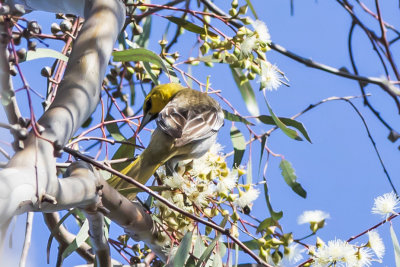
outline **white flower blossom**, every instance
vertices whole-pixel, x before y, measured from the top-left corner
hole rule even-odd
[[[217,193],[225,193],[228,191],[230,191],[236,186],[238,178],[238,174],[237,170],[234,170],[230,172],[227,177],[221,177],[214,189]]]
[[[329,241],[327,245],[317,248],[317,249],[313,258],[316,266],[327,266],[332,263],[337,264],[334,266],[357,266],[357,258],[356,253],[357,251],[355,247],[342,240],[337,239]]]
[[[270,91],[277,90],[277,89],[282,83],[279,77],[279,74],[277,70],[277,67],[268,62],[262,61],[261,64],[261,74],[259,78],[258,82],[262,84],[263,87]]]
[[[215,143],[206,154],[199,158],[193,160],[193,168],[190,173],[194,175],[194,176],[205,175],[209,174],[211,172],[215,172],[220,169],[219,164],[216,163],[221,160],[221,155],[220,151],[222,150],[222,146],[218,143]]]
[[[398,208],[399,200],[397,196],[394,192],[390,192],[378,197],[374,199],[374,205],[372,209],[372,213],[379,214],[386,218],[392,214],[396,214],[395,210]]]
[[[174,172],[172,176],[170,176],[165,179],[164,180],[164,184],[174,189],[175,188],[181,188],[181,187],[185,180],[178,174]]]
[[[251,187],[246,191],[242,193],[238,198],[234,200],[234,204],[239,207],[243,208],[252,204],[252,202],[256,200],[258,197],[260,193],[260,191],[259,190],[252,187]]]
[[[372,230],[368,232],[369,241],[368,244],[369,246],[374,252],[379,259],[382,259],[385,253],[385,247],[383,242],[379,234],[376,230]]]
[[[331,217],[330,216],[328,213],[320,210],[311,210],[309,211],[304,211],[298,218],[298,224],[314,223],[318,223]]]
[[[371,249],[363,247],[363,248],[358,249],[357,254],[356,252],[357,261],[354,266],[357,267],[364,267],[371,266],[372,254],[372,253]]]
[[[286,247],[283,259],[282,260],[283,265],[288,266],[289,266],[289,263],[292,266],[296,263],[303,259],[303,255],[302,254],[305,250],[305,249],[296,243],[293,243]]]
[[[251,25],[252,25],[255,31],[257,32],[259,40],[265,43],[270,43],[271,41],[271,37],[269,33],[269,31],[266,25],[263,21],[259,20],[254,20],[256,21],[252,21]]]
[[[256,36],[252,35],[254,36],[247,37],[244,39],[240,45],[240,50],[242,56],[247,57],[252,53],[253,49],[255,49],[258,47],[257,40]]]

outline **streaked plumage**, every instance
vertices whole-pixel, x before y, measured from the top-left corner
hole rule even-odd
[[[157,127],[152,135],[150,143],[138,158],[125,168],[122,172],[144,184],[160,166],[166,163],[169,170],[173,171],[177,163],[182,160],[197,158],[205,154],[216,140],[217,133],[223,124],[224,116],[221,108],[218,102],[205,93],[200,92],[189,88],[185,88],[178,84],[172,83],[154,87],[145,100],[144,105],[144,116],[140,126],[140,130],[149,122],[153,119],[156,119]],[[112,177],[108,182],[118,190],[133,186],[117,177]],[[135,197],[135,194],[128,194],[127,197],[131,199]]]

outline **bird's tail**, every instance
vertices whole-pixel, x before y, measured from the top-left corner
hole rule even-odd
[[[155,162],[144,160],[143,159],[142,155],[135,160],[122,170],[121,173],[126,175],[143,184],[145,184],[148,180],[160,166],[160,162]],[[113,187],[119,191],[123,195],[132,201],[135,198],[138,191],[136,187],[132,184],[124,180],[117,176],[113,176],[106,181]]]

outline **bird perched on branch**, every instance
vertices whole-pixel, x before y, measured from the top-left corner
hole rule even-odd
[[[144,115],[139,128],[139,131],[152,120],[156,119],[157,127],[153,133],[149,144],[139,157],[122,170],[121,172],[144,184],[154,173],[161,165],[166,164],[168,170],[173,172],[178,162],[184,160],[189,159],[198,158],[205,154],[215,142],[219,129],[223,126],[224,115],[219,103],[212,98],[207,94],[188,88],[176,83],[171,83],[155,86],[145,98],[143,109]],[[114,176],[108,180],[110,185],[117,189],[121,189],[132,187],[132,185],[118,177]],[[135,197],[137,193],[129,193],[126,195],[130,200]]]

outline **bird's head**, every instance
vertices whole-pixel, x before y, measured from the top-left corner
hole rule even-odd
[[[149,93],[146,97],[144,101],[143,109],[144,115],[140,125],[139,130],[140,132],[144,127],[144,126],[157,117],[159,113],[176,94],[180,91],[185,88],[181,84],[175,83],[170,83],[166,84],[156,85]]]

